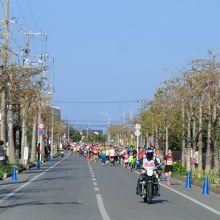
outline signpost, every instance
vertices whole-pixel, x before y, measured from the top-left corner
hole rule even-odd
[[[38,133],[40,144],[40,152],[42,152],[43,142],[44,128],[45,127],[44,124],[42,124],[42,123],[38,125]],[[40,155],[40,161],[41,159],[41,153]]]
[[[140,124],[136,124],[135,127],[135,135],[137,138],[136,146],[137,144],[136,148],[137,152],[137,158],[138,160],[138,156],[139,148],[138,150],[139,146],[139,138],[141,134],[140,128],[141,130],[141,125]]]
[[[24,147],[24,157],[25,165],[26,165],[28,160],[29,148],[28,147]]]

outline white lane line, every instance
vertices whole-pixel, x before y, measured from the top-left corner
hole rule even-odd
[[[167,186],[162,183],[160,183],[161,186],[181,196],[191,201],[204,208],[218,215],[220,215],[220,211],[217,210],[203,203],[198,201],[199,200],[193,199],[193,198],[182,193],[172,188]],[[141,174],[136,171],[134,172],[138,174]]]
[[[46,170],[33,178],[27,182],[22,185],[21,186],[10,193],[8,194],[0,200],[0,204],[1,204],[6,200],[13,196],[22,189],[29,185],[30,184],[43,175],[50,170],[56,166],[64,160],[67,158],[65,158],[63,159],[52,166],[50,167]],[[67,159],[69,156],[68,154],[68,156]]]
[[[96,178],[95,177],[94,173],[93,175],[91,175],[92,178]]]
[[[92,181],[96,182],[96,178],[92,178]]]
[[[97,182],[93,182],[94,187],[95,186],[98,186],[98,183]]]
[[[99,194],[96,195],[96,196],[99,209],[102,216],[103,220],[111,220],[104,206],[103,199],[102,201],[102,196]]]
[[[96,191],[100,191],[101,190],[97,187],[94,187],[95,192]]]
[[[193,198],[182,193],[174,189],[167,186],[162,183],[160,183],[160,185],[169,190],[176,193],[177,194],[193,202],[206,209],[220,216],[220,211],[217,210],[203,203],[198,201],[199,200],[193,199]]]

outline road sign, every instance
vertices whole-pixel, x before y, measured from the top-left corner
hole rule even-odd
[[[135,133],[135,134],[137,137],[141,135],[141,134],[140,130],[136,130]]]
[[[24,147],[24,160],[27,161],[28,159],[28,149],[29,151],[28,147]]]
[[[141,125],[140,124],[136,124],[135,127],[136,130],[140,130],[141,129]]]

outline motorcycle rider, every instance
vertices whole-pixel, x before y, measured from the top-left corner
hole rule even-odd
[[[149,167],[153,169],[154,170],[158,169],[161,165],[162,164],[158,164],[158,163],[155,157],[154,158],[154,153],[152,148],[148,148],[146,152],[146,154],[143,158],[142,170],[139,178],[137,184],[136,190],[136,194],[139,195],[140,189],[139,191],[140,184],[138,184],[144,180],[146,171]],[[155,185],[154,183],[155,196],[160,196],[158,182],[158,180],[155,175],[154,180]]]

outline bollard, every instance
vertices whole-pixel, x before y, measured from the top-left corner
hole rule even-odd
[[[40,169],[40,160],[37,160],[36,167],[38,169]]]
[[[185,187],[187,189],[191,189],[191,176],[190,172],[187,172],[187,177]]]
[[[12,181],[15,182],[17,181],[17,175],[16,170],[16,166],[14,166],[12,172]]]
[[[203,190],[202,194],[205,195],[209,195],[209,188],[208,177],[206,176],[204,180]]]

